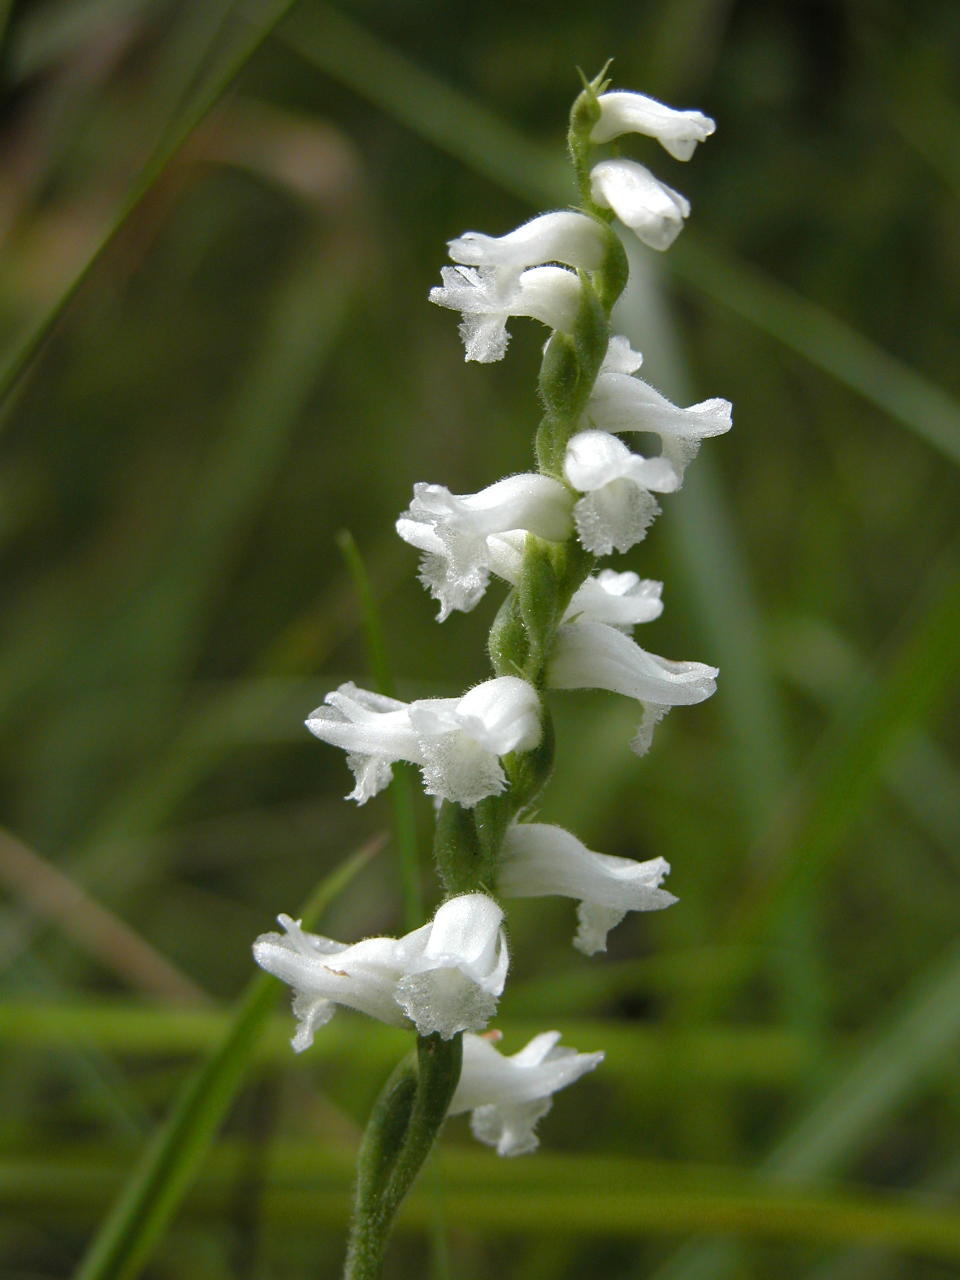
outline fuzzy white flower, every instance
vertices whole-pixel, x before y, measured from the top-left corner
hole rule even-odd
[[[564,485],[548,476],[530,473],[508,477],[472,495],[453,495],[445,486],[417,483],[410,508],[395,522],[398,534],[422,553],[420,580],[440,605],[438,620],[443,621],[453,610],[468,611],[476,605],[487,587],[491,565],[489,535],[522,528],[549,540],[562,541],[569,535],[571,499]]]
[[[408,1026],[408,1020],[396,1000],[396,988],[402,973],[397,952],[397,939],[376,936],[351,945],[303,931],[299,923],[284,914],[277,918],[285,933],[266,933],[257,939],[253,946],[254,959],[263,969],[289,984],[294,990],[293,1010],[299,1024],[291,1045],[299,1053],[312,1044],[314,1032],[330,1020],[337,1004],[356,1009],[391,1025]]]
[[[606,363],[601,369],[587,403],[581,421],[582,425],[613,433],[637,431],[658,434],[661,439],[661,456],[671,464],[679,484],[686,467],[696,454],[703,439],[726,433],[732,426],[732,405],[723,398],[714,398],[686,407],[676,406],[648,383]]]
[[[652,580],[641,580],[636,573],[629,571],[621,572],[605,569],[586,579],[573,595],[564,616],[564,621],[574,621],[582,617],[609,625],[628,632],[637,624],[655,620],[663,612],[662,583]]]
[[[498,877],[498,887],[505,896],[530,897],[559,895],[579,899],[578,915],[579,927],[573,944],[588,956],[606,950],[606,934],[630,911],[660,910],[676,902],[676,897],[659,887],[671,868],[662,857],[642,862],[591,851],[569,832],[557,826],[537,823],[522,823],[511,826],[503,843],[503,861]]]
[[[633,230],[642,242],[655,250],[663,251],[670,247],[681,231],[685,220],[690,215],[690,204],[682,195],[660,181],[644,166],[628,159],[612,159],[599,162],[591,171],[591,195],[600,207],[612,209],[620,221]]]
[[[508,952],[502,924],[503,910],[490,898],[480,892],[452,898],[439,908],[432,922],[400,939],[397,946],[404,973],[397,986],[397,1002],[417,1027],[419,1035],[438,1033],[446,1040],[461,1031],[483,1028],[495,1012],[498,998],[502,994],[508,968]]]
[[[698,662],[669,660],[647,652],[621,631],[604,623],[583,619],[560,626],[547,673],[548,686],[559,689],[600,688],[635,698],[644,707],[644,714],[631,747],[638,754],[644,754],[649,748],[656,723],[673,706],[699,703],[712,695],[716,687],[717,669]]]
[[[325,705],[315,710],[305,724],[320,739],[347,751],[347,762],[356,777],[356,785],[349,797],[363,803],[390,783],[393,764],[404,760],[421,766],[426,792],[470,808],[484,797],[500,793],[507,784],[500,757],[514,750],[529,751],[540,743],[542,731],[538,693],[531,685],[518,677],[506,676],[484,681],[459,698],[422,699],[408,704],[346,684],[326,696]]]
[[[464,1035],[462,1073],[448,1112],[455,1114],[471,1111],[471,1128],[477,1139],[495,1148],[500,1156],[513,1156],[532,1152],[539,1144],[534,1130],[537,1123],[551,1108],[553,1094],[571,1084],[600,1063],[604,1056],[602,1052],[583,1054],[559,1045],[560,1032],[550,1031],[537,1036],[514,1055],[503,1055],[495,1048],[493,1036]]]
[[[482,268],[495,268],[509,278],[511,272],[518,276],[524,268],[556,262],[587,271],[598,269],[603,261],[608,233],[596,220],[581,213],[570,211],[554,211],[536,217],[506,235],[494,237],[478,232],[467,232],[448,243],[450,257],[455,263]]]
[[[582,617],[609,624],[629,633],[635,625],[656,619],[663,612],[662,583],[651,580],[642,580],[635,572],[605,569],[589,576],[574,593],[563,615],[563,621],[574,621]],[[488,538],[490,570],[514,586],[519,584],[527,534],[522,531],[513,531]]]
[[[648,96],[633,92],[614,91],[599,95],[600,117],[591,132],[591,140],[597,143],[607,142],[625,133],[638,133],[655,138],[671,156],[682,161],[690,160],[697,145],[715,132],[715,121],[698,111],[674,109]]]
[[[482,1028],[495,1011],[497,999],[502,992],[508,966],[508,954],[501,924],[503,913],[493,900],[480,893],[453,898],[439,908],[432,922],[401,938],[375,937],[350,945],[304,931],[298,922],[282,914],[278,919],[285,932],[260,935],[253,947],[255,961],[266,971],[288,983],[294,990],[293,1010],[299,1024],[291,1044],[298,1053],[312,1044],[315,1031],[330,1020],[337,1004],[351,1007],[394,1026],[416,1026],[420,1035],[438,1032],[447,1039],[461,1030]]]
[[[645,458],[632,452],[622,441],[601,429],[577,433],[569,441],[564,462],[564,472],[569,483],[583,495],[574,508],[574,520],[582,546],[597,555],[606,555],[615,549],[623,553],[644,537],[648,527],[660,510],[650,491],[671,492],[678,487],[676,472],[668,460],[661,457]]]
[[[518,278],[491,268],[455,267],[441,268],[442,285],[431,289],[429,297],[433,303],[462,312],[460,332],[465,348],[465,360],[494,363],[504,357],[509,339],[505,324],[512,315],[536,319],[551,329],[571,332],[576,317],[581,291],[579,279],[573,272],[557,266],[538,266],[522,272]]]

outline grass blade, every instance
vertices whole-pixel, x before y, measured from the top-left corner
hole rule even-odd
[[[279,990],[271,977],[262,974],[251,980],[218,1046],[187,1081],[168,1116],[95,1237],[78,1272],[76,1280],[118,1280],[136,1275],[150,1254],[191,1183],[221,1121],[244,1080],[259,1037]],[[306,922],[318,917],[384,843],[379,836],[335,869],[317,888],[302,913]]]
[[[403,914],[406,930],[410,932],[422,923],[424,911],[421,885],[413,790],[409,773],[406,769],[396,770],[389,790],[393,813],[394,838],[399,858]],[[389,697],[396,697],[395,683],[388,659],[381,620],[365,564],[352,534],[347,530],[341,530],[336,540],[346,562],[360,601],[369,662],[376,690]]]
[[[271,0],[226,64],[183,113],[179,121],[167,130],[126,193],[104,233],[61,294],[31,327],[0,368],[0,406],[6,401],[76,295],[128,220],[150,192],[173,158],[275,28],[292,8],[297,0]]]

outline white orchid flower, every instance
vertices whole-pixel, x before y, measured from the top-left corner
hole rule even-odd
[[[460,698],[421,699],[408,704],[361,689],[349,682],[327,696],[325,705],[315,710],[305,724],[320,739],[347,751],[347,763],[355,775],[356,785],[348,797],[362,804],[390,783],[393,764],[404,760],[421,766],[426,792],[469,808],[487,796],[502,793],[507,781],[499,758],[514,750],[529,751],[540,743],[542,732],[538,694],[532,685],[517,677],[505,676],[482,682]]]
[[[654,433],[660,436],[662,444],[661,455],[672,467],[680,483],[686,467],[696,454],[702,439],[726,433],[732,427],[732,405],[727,399],[714,398],[686,407],[676,406],[647,382],[606,364],[601,369],[588,401],[581,421],[582,425],[612,433],[637,431]]]
[[[625,133],[638,133],[655,138],[671,156],[682,161],[690,160],[697,145],[715,132],[715,121],[699,111],[674,109],[648,96],[636,92],[614,91],[599,95],[600,117],[591,132],[591,141],[598,143],[605,143]]]
[[[563,624],[559,629],[547,673],[548,686],[559,689],[600,688],[635,698],[644,707],[644,714],[631,747],[639,755],[649,750],[655,725],[671,706],[697,704],[715,693],[717,669],[698,662],[669,660],[647,652],[621,631],[604,623],[583,619]]]
[[[502,921],[504,912],[493,900],[480,892],[452,898],[440,907],[431,923],[401,938],[397,945],[404,973],[397,986],[397,1001],[422,1035],[437,1033],[447,1040],[460,1031],[483,1028],[495,1012],[497,1001],[503,990],[509,961]]]
[[[448,1112],[453,1115],[471,1111],[471,1129],[478,1140],[494,1147],[502,1157],[530,1153],[538,1147],[535,1125],[551,1109],[553,1094],[573,1083],[603,1060],[603,1052],[583,1054],[559,1045],[560,1032],[550,1031],[537,1036],[514,1055],[503,1055],[495,1048],[493,1036],[463,1035],[463,1070]]]
[[[285,933],[262,934],[253,945],[254,958],[263,969],[289,984],[294,990],[293,1010],[299,1024],[291,1044],[296,1052],[301,1052],[312,1044],[315,1031],[330,1020],[337,1004],[351,1007],[389,1024],[399,1026],[409,1026],[408,1019],[396,1000],[396,988],[402,973],[397,952],[397,939],[382,937],[369,938],[350,946],[302,930],[300,923],[280,914],[278,921]]]
[[[299,1022],[291,1045],[299,1053],[312,1044],[315,1031],[330,1020],[337,1004],[354,1008],[393,1026],[415,1026],[421,1035],[438,1032],[446,1039],[462,1030],[482,1028],[493,1014],[507,975],[508,959],[500,907],[484,894],[470,894],[450,899],[439,908],[432,922],[401,938],[375,937],[350,945],[304,931],[298,922],[282,914],[278,919],[285,932],[263,934],[253,946],[255,961],[266,971],[288,983],[294,990],[293,1011]]]
[[[564,616],[564,621],[576,621],[581,617],[612,626],[629,633],[635,625],[655,620],[663,612],[662,583],[652,580],[643,580],[634,572],[605,569],[586,579],[573,595]]]
[[[574,520],[582,546],[596,555],[605,555],[614,550],[624,552],[641,540],[660,509],[651,492],[671,492],[679,486],[676,472],[668,460],[660,457],[646,458],[632,452],[622,441],[602,429],[579,432],[570,439],[564,462],[564,473],[571,486],[584,494],[574,507]]]
[[[549,263],[562,263],[577,269],[592,271],[600,267],[604,258],[608,233],[596,220],[584,214],[571,211],[554,211],[536,217],[506,235],[494,237],[478,232],[467,232],[448,243],[450,257],[456,263],[479,268],[494,268],[507,278],[512,274],[517,276],[526,268]]]
[[[563,483],[544,475],[529,473],[508,477],[472,495],[453,495],[445,486],[417,483],[410,508],[395,522],[399,536],[422,552],[420,580],[440,605],[438,619],[443,622],[453,610],[468,611],[478,603],[488,585],[491,558],[488,536],[516,529],[529,530],[548,540],[563,541],[570,532],[571,498]]]
[[[486,363],[501,360],[505,354],[509,339],[505,324],[512,315],[534,318],[552,329],[568,333],[572,330],[580,301],[581,287],[576,273],[558,266],[537,266],[524,271],[516,278],[513,273],[504,274],[496,268],[475,268],[467,266],[441,268],[442,285],[431,289],[429,296],[434,304],[461,311],[463,318],[459,330],[464,343],[466,360]]]
[[[628,911],[660,910],[672,904],[678,899],[659,887],[671,868],[662,857],[640,862],[631,859],[593,852],[568,831],[556,826],[537,823],[519,823],[509,829],[503,845],[503,861],[498,876],[498,888],[506,897],[535,897],[559,895],[579,900],[578,914],[579,928],[573,944],[588,956],[606,950],[607,932],[621,921]]]
[[[685,197],[660,181],[645,167],[631,160],[619,159],[602,160],[591,171],[591,192],[593,199],[601,208],[611,208],[619,220],[633,231],[643,243],[658,251],[664,251],[670,247],[682,229],[692,208]]]

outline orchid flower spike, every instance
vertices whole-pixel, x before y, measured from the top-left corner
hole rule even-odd
[[[682,229],[691,207],[686,198],[659,180],[645,167],[631,160],[619,158],[601,161],[591,171],[591,195],[596,204],[603,208],[611,208],[621,222],[632,230],[645,245],[663,252],[670,247]]]
[[[581,421],[582,425],[611,433],[636,431],[655,433],[661,437],[662,458],[672,466],[679,486],[686,467],[696,454],[703,439],[726,433],[732,427],[732,405],[723,398],[713,398],[685,408],[676,406],[648,383],[605,362],[588,399]]]
[[[715,132],[715,121],[699,111],[674,109],[648,96],[635,92],[613,91],[599,95],[600,116],[591,133],[591,141],[598,143],[605,143],[625,133],[638,133],[655,138],[671,156],[682,161],[690,160],[697,145]]]
[[[582,213],[571,211],[554,211],[536,217],[504,236],[494,237],[477,232],[467,232],[448,243],[450,258],[457,263],[474,267],[495,269],[506,278],[519,276],[523,269],[549,263],[563,263],[575,269],[593,271],[601,266],[605,255],[609,232],[600,222]]]
[[[393,764],[404,760],[421,766],[426,792],[469,808],[487,796],[502,793],[507,781],[499,758],[513,751],[530,751],[539,744],[542,734],[539,698],[533,686],[518,677],[502,676],[480,683],[460,698],[422,699],[409,704],[346,684],[326,696],[325,705],[315,710],[305,724],[317,738],[348,751],[347,760],[357,783],[348,797],[362,804],[390,783]]]
[[[560,481],[535,473],[510,476],[472,495],[455,495],[443,486],[417,483],[410,508],[397,520],[396,527],[400,537],[423,553],[419,577],[440,606],[438,620],[443,621],[455,610],[467,612],[477,604],[487,587],[491,562],[488,536],[516,529],[529,530],[548,540],[562,541],[570,534],[570,494]]]
[[[436,1033],[447,1040],[460,1031],[481,1029],[495,1013],[497,1001],[503,990],[508,968],[508,952],[502,924],[503,911],[493,900],[480,892],[452,898],[439,908],[432,922],[398,940],[398,952],[404,972],[397,986],[397,1002],[414,1023],[420,1036]]]
[[[402,938],[374,937],[349,945],[304,931],[298,922],[283,914],[278,919],[285,933],[266,933],[256,940],[253,950],[256,963],[294,988],[293,1010],[299,1024],[291,1045],[299,1053],[312,1044],[315,1031],[330,1020],[337,1004],[351,1007],[392,1025],[416,1028],[421,1035],[439,1032],[445,1039],[467,1028],[481,1029],[493,1014],[506,977],[508,958],[501,922],[503,913],[496,903],[481,893],[451,899],[439,908],[432,922]]]
[[[599,622],[583,619],[563,624],[558,630],[555,646],[547,672],[548,686],[560,689],[601,688],[637,699],[645,711],[631,747],[640,756],[649,749],[655,725],[671,706],[696,704],[711,696],[716,688],[717,669],[698,662],[669,660],[647,652],[616,627]]]
[[[501,1054],[495,1047],[493,1033],[483,1036],[465,1034],[463,1040],[463,1063],[460,1079],[449,1109],[451,1115],[471,1111],[471,1129],[478,1140],[494,1147],[502,1157],[530,1153],[538,1147],[535,1125],[551,1108],[553,1094],[573,1083],[603,1060],[603,1052],[581,1054],[570,1048],[559,1046],[560,1032],[550,1031],[536,1036],[521,1050],[510,1056]]]
[[[441,268],[442,285],[431,289],[429,296],[434,304],[461,311],[463,318],[459,330],[465,346],[465,360],[485,363],[498,361],[505,355],[509,338],[505,324],[512,315],[536,319],[551,329],[568,332],[572,330],[580,300],[581,287],[577,275],[563,267],[539,266],[523,271],[517,279],[512,273],[505,275],[494,268],[478,268],[458,266]]]
[[[606,934],[630,911],[660,910],[672,904],[678,899],[659,887],[671,868],[662,857],[640,862],[631,859],[593,852],[569,832],[559,827],[540,823],[519,823],[509,828],[503,847],[504,860],[498,878],[499,889],[506,896],[518,897],[563,896],[579,899],[578,915],[579,927],[573,944],[588,956],[606,950]]]
[[[646,458],[632,452],[624,443],[605,431],[591,430],[575,434],[568,443],[563,472],[571,486],[585,495],[575,505],[573,514],[578,536],[585,549],[596,555],[606,555],[614,550],[624,552],[641,540],[660,509],[651,492],[671,492],[679,486],[676,472],[668,460],[660,457]]]

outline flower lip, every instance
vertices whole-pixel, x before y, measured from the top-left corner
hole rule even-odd
[[[534,1126],[551,1108],[553,1094],[573,1083],[603,1060],[603,1052],[582,1054],[558,1044],[560,1032],[548,1031],[535,1037],[513,1056],[500,1053],[490,1036],[464,1035],[462,1073],[448,1112],[453,1115],[471,1110],[471,1127],[478,1140],[495,1147],[500,1156],[514,1156],[534,1151],[538,1144]]]
[[[476,268],[461,265],[441,268],[442,285],[431,288],[429,296],[431,302],[463,313],[459,332],[464,342],[466,360],[487,363],[500,360],[505,355],[509,339],[505,322],[512,316],[523,316],[538,320],[552,329],[570,332],[576,319],[581,293],[580,280],[574,272],[558,266],[535,266],[521,272],[519,276],[489,267]]]

